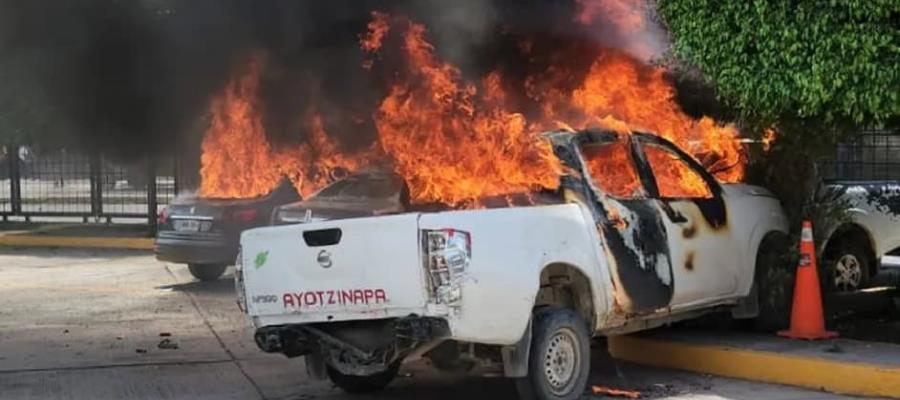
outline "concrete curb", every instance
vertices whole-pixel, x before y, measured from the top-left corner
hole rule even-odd
[[[52,236],[48,235],[26,235],[13,234],[0,236],[0,246],[11,247],[71,247],[80,248],[113,249],[152,250],[154,247],[154,238],[83,237]]]
[[[615,358],[636,363],[769,383],[785,384],[850,395],[900,398],[900,366],[838,360],[819,357],[740,348],[736,347],[681,342],[630,336],[616,336],[609,339],[610,354]]]

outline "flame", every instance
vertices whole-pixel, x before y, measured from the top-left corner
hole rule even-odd
[[[246,198],[257,197],[269,193],[285,178],[289,179],[301,195],[307,197],[334,180],[336,171],[354,172],[367,166],[378,157],[377,149],[371,148],[353,153],[345,154],[326,132],[321,115],[313,108],[304,113],[303,119],[309,131],[309,141],[275,150],[269,143],[261,119],[261,108],[257,93],[258,89],[260,72],[264,63],[263,56],[253,56],[226,86],[222,93],[210,102],[210,123],[202,143],[200,196],[215,198]]]
[[[459,69],[435,56],[433,47],[426,39],[425,26],[403,18],[377,14],[365,38],[378,38],[376,46],[362,46],[367,52],[377,53],[383,44],[384,34],[393,25],[405,30],[402,38],[406,67],[381,104],[374,117],[383,149],[394,162],[397,170],[410,185],[413,201],[457,204],[481,197],[557,186],[560,167],[547,146],[534,140],[534,133],[554,129],[578,129],[597,126],[623,133],[646,131],[666,138],[695,158],[722,182],[736,182],[743,178],[746,159],[735,126],[718,124],[708,117],[694,119],[684,113],[675,101],[675,90],[666,78],[664,68],[645,65],[625,52],[604,48],[596,49],[597,57],[580,77],[563,64],[554,64],[529,76],[518,87],[498,70],[484,75],[479,86],[462,80]],[[681,186],[680,193],[707,195],[708,190],[698,176],[676,167],[658,168],[657,178],[667,190]],[[627,169],[605,168],[598,162],[588,166],[596,176],[616,184],[605,186],[613,196],[633,193],[639,186],[637,175],[622,173]],[[538,115],[519,113],[515,105],[523,96],[537,104]],[[524,54],[537,51],[534,42],[525,39],[518,47]],[[611,152],[604,161],[614,165],[617,160]]]
[[[607,49],[594,61],[580,86],[571,92],[549,91],[542,107],[546,119],[565,120],[567,124],[584,127],[597,126],[623,133],[634,131],[646,131],[663,137],[693,156],[720,180],[724,182],[736,182],[741,180],[744,174],[744,149],[738,140],[739,132],[732,125],[720,125],[708,117],[695,120],[685,114],[676,103],[674,89],[665,78],[665,69],[643,65],[627,54]]]
[[[642,187],[629,155],[630,151],[626,142],[618,141],[606,145],[585,147],[582,151],[588,172],[593,179],[594,185],[611,196],[625,198],[630,198],[641,194]]]
[[[778,136],[777,132],[773,127],[769,127],[764,130],[763,135],[761,140],[762,146],[764,152],[768,152],[771,148]]]
[[[640,0],[605,0],[601,1],[593,0],[577,0],[578,10],[577,21],[586,25],[593,23],[599,16],[603,16],[607,19],[615,22],[617,30],[623,34],[633,34],[640,30],[646,23],[644,16],[647,14],[646,1]]]
[[[220,96],[213,99],[210,106],[210,123],[201,145],[201,179],[200,194],[205,197],[226,198],[256,197],[268,193],[283,179],[271,157],[271,150],[266,139],[261,119],[260,106],[257,94],[260,73],[263,62],[262,57],[254,56],[237,76],[227,84]]]
[[[683,162],[673,154],[658,147],[652,146],[644,146],[643,148],[649,164],[654,173],[660,197],[669,198],[712,198],[710,189],[701,176],[692,171],[687,164]]]
[[[558,187],[560,166],[548,143],[537,140],[534,127],[530,126],[522,114],[509,111],[501,105],[504,94],[494,78],[487,76],[488,89],[480,94],[474,84],[463,82],[457,68],[436,58],[432,45],[425,40],[425,26],[409,22],[403,37],[403,48],[407,61],[405,71],[406,79],[393,85],[375,113],[375,121],[383,149],[392,158],[396,170],[409,184],[412,201],[417,203],[440,202],[457,206],[483,197],[533,191],[542,188]]]
[[[381,48],[383,40],[390,28],[387,14],[376,11],[371,12],[372,19],[367,26],[367,32],[360,37],[360,48],[364,51],[370,53],[374,53]],[[363,68],[367,70],[371,69],[374,61],[370,59],[363,62]]]
[[[675,102],[675,92],[663,68],[647,65],[627,52],[573,40],[571,45],[550,44],[538,36],[520,37],[517,48],[523,64],[516,72],[499,66],[470,81],[465,79],[459,68],[438,57],[423,25],[409,19],[374,11],[365,33],[359,36],[359,46],[368,56],[361,66],[375,77],[386,70],[386,92],[371,114],[379,139],[372,147],[349,153],[327,133],[326,122],[314,107],[297,112],[308,133],[306,142],[286,147],[269,145],[261,119],[263,114],[257,93],[263,60],[257,56],[232,79],[210,106],[210,125],[203,142],[201,195],[216,197],[253,197],[269,192],[286,175],[305,197],[334,179],[336,170],[352,172],[386,160],[408,185],[414,203],[443,203],[459,207],[478,206],[481,198],[531,193],[543,189],[557,189],[563,167],[539,133],[548,130],[599,127],[623,133],[646,131],[670,140],[695,159],[723,182],[736,182],[743,178],[746,157],[735,126],[719,124],[707,117],[688,117]],[[637,174],[624,166],[629,156],[613,147],[586,156],[590,173],[610,195],[626,197],[641,190]],[[587,28],[595,26],[598,15],[611,15],[622,33],[646,23],[646,6],[633,0],[579,0],[579,12],[575,19]],[[708,191],[697,175],[651,150],[649,154],[661,192],[706,196]],[[395,63],[382,68],[372,68],[384,51],[399,51],[400,57],[383,57]]]

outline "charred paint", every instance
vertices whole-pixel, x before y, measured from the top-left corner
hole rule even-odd
[[[694,269],[694,258],[695,254],[692,250],[686,253],[685,262],[684,266],[687,271],[693,271]]]
[[[720,230],[727,227],[727,209],[720,189],[713,191],[713,197],[709,199],[691,199],[697,206],[709,226],[714,230]]]
[[[685,239],[691,239],[695,237],[697,233],[698,230],[695,222],[692,221],[691,223],[682,230],[682,237]]]
[[[673,295],[673,276],[666,232],[660,212],[648,198],[628,199],[613,199],[606,196],[585,179],[585,172],[579,172],[577,176],[569,174],[562,178],[562,189],[567,193],[574,193],[588,205],[599,226],[610,258],[610,265],[614,270],[620,284],[616,289],[617,295],[624,294],[626,300],[622,306],[622,313],[638,313],[652,311],[669,305]],[[613,133],[584,132],[568,136],[564,134],[551,138],[556,154],[566,166],[576,171],[583,171],[582,160],[577,149],[580,144],[609,142],[620,139]]]
[[[873,184],[871,185],[865,185],[867,192],[866,199],[868,203],[876,207],[882,212],[889,213],[900,217],[900,185],[894,184]]]
[[[616,229],[608,223],[602,231],[606,244],[615,261],[616,270],[622,291],[631,300],[627,311],[634,312],[651,311],[668,305],[673,296],[672,273],[665,230],[658,213],[643,200],[621,202],[636,216],[635,220],[628,222],[632,229],[622,230]],[[604,207],[599,202],[597,207]],[[661,277],[661,273],[666,277]]]

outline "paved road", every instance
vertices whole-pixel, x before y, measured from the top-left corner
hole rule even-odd
[[[327,383],[308,380],[301,360],[262,353],[256,349],[244,320],[234,304],[230,276],[210,284],[194,282],[183,266],[161,264],[145,253],[74,250],[0,250],[0,399],[218,399],[323,399],[334,400],[351,398]],[[647,368],[598,360],[591,382],[642,389],[651,398],[692,399],[830,399],[839,397],[812,391]],[[515,399],[514,387],[505,379],[438,375],[421,365],[409,368],[386,392],[373,398],[387,399]],[[177,344],[177,349],[159,348],[160,341]]]

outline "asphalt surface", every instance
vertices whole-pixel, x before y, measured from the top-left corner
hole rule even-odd
[[[0,249],[0,399],[336,399],[360,398],[344,394],[329,383],[308,380],[302,360],[262,353],[256,348],[244,318],[235,305],[230,273],[217,282],[203,283],[194,281],[184,266],[159,263],[143,252],[79,250]],[[596,351],[591,383],[640,390],[646,398],[687,399],[835,399],[843,397],[808,390],[657,369],[612,362]],[[514,385],[506,379],[438,374],[423,364],[409,366],[384,393],[361,398],[403,399],[515,399]]]

